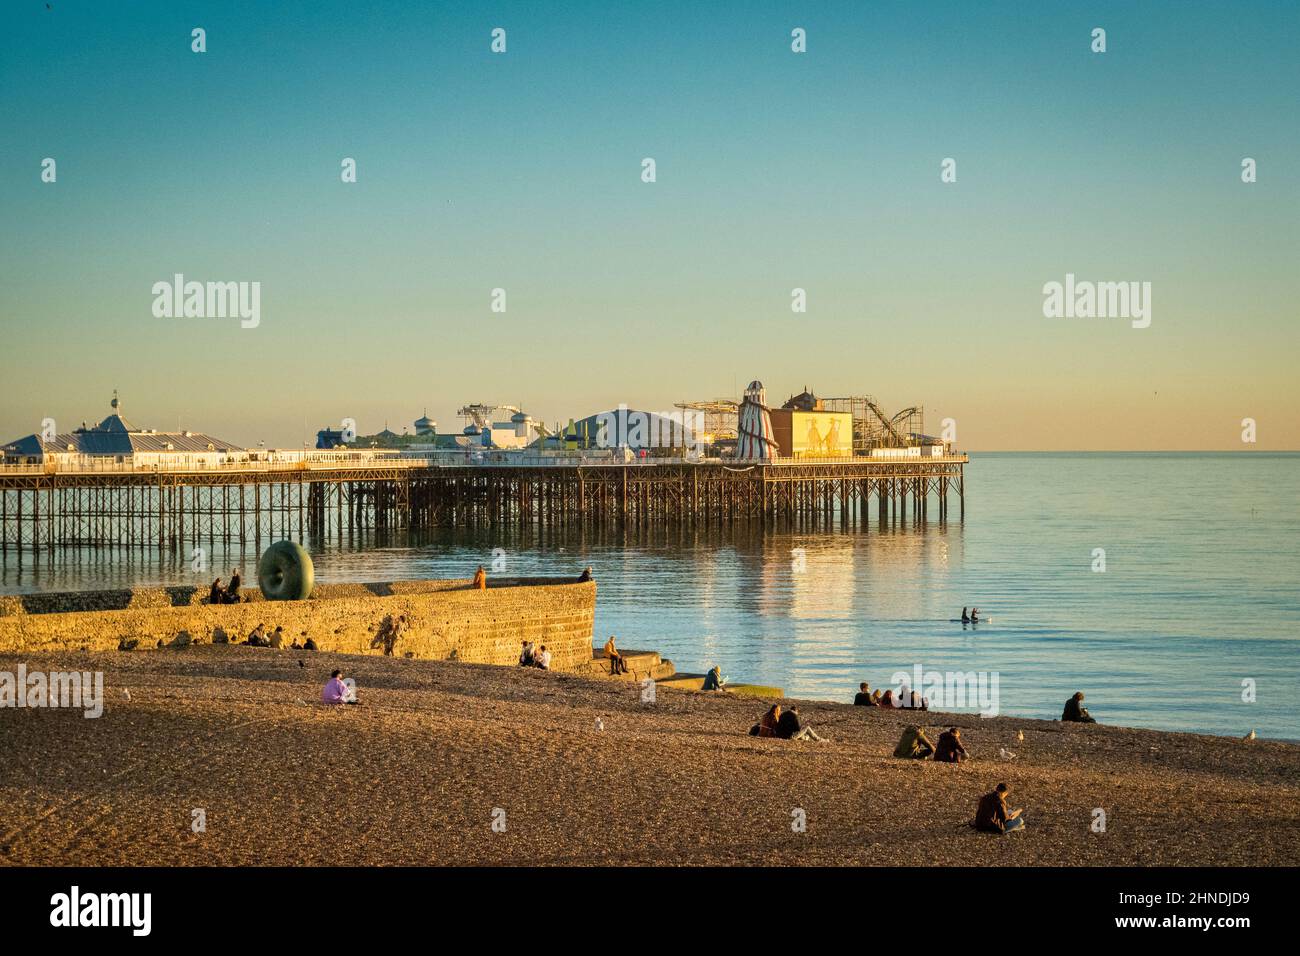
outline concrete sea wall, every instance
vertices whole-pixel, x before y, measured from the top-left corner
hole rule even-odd
[[[240,643],[259,623],[269,632],[282,626],[285,646],[312,638],[321,651],[457,660],[473,663],[514,664],[523,639],[545,644],[552,653],[552,670],[585,671],[591,663],[596,584],[568,579],[491,579],[486,590],[471,589],[469,581],[427,580],[364,584],[318,585],[305,601],[265,601],[253,585],[248,601],[231,605],[207,605],[207,588],[177,587],[0,596],[0,650],[14,652],[132,648],[181,647],[191,643]],[[393,624],[404,614],[408,622],[395,635]]]

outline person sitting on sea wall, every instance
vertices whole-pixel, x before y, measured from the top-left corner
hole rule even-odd
[[[933,759],[938,762],[946,762],[959,763],[964,759],[968,759],[969,755],[960,740],[960,730],[954,726],[939,736]]]
[[[535,651],[533,642],[524,639],[521,643],[521,651],[517,665],[528,667],[533,666]]]
[[[907,725],[894,752],[894,757],[912,759],[924,759],[934,753],[934,746],[928,739],[920,728],[914,725]]]
[[[1008,784],[999,783],[994,790],[981,798],[978,805],[974,826],[979,832],[1006,833],[1022,828],[1025,824],[1022,814],[1022,809],[1008,811],[1006,801],[1009,790]]]
[[[232,604],[236,604],[240,602],[241,575],[239,569],[232,569],[230,581],[223,595],[223,603]]]
[[[472,584],[472,588],[481,590],[486,588],[486,572],[483,566],[480,565],[477,569],[473,578]]]
[[[610,664],[610,672],[611,676],[616,676],[621,673],[625,673],[629,670],[627,664],[623,657],[618,651],[615,645],[615,636],[611,635],[604,645],[603,649]]]
[[[781,707],[777,704],[773,704],[769,710],[761,717],[759,722],[753,726],[749,732],[751,736],[766,737],[775,737],[781,714]]]
[[[222,585],[220,576],[211,584],[208,602],[211,606],[224,603],[225,590]]]
[[[856,706],[862,706],[873,707],[878,706],[876,701],[873,697],[867,682],[861,682],[859,691],[855,696],[853,703]]]
[[[536,657],[536,666],[541,669],[549,670],[549,666],[551,661],[552,656],[546,645],[542,645]]]
[[[577,579],[578,583],[583,583],[593,581],[592,568],[589,566],[585,568]]]
[[[718,691],[722,690],[726,680],[720,675],[720,667],[716,665],[706,673],[702,687],[702,691]]]
[[[1069,722],[1096,723],[1082,703],[1085,698],[1084,692],[1077,692],[1066,702],[1061,720]]]
[[[880,700],[878,706],[882,708],[891,709],[897,707],[892,690],[886,690],[883,696]]]
[[[825,738],[820,737],[811,726],[802,725],[797,707],[792,707],[781,713],[777,723],[776,736],[781,739],[792,740],[810,740],[824,743]]]

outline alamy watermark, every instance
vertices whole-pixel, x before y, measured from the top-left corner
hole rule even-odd
[[[156,318],[239,318],[241,327],[246,329],[259,327],[260,321],[260,281],[214,282],[186,281],[183,274],[177,273],[170,282],[163,280],[153,284],[151,291],[154,296],[152,312]]]
[[[1076,280],[1074,273],[1067,273],[1064,282],[1049,281],[1043,285],[1043,315],[1048,318],[1129,318],[1133,328],[1144,329],[1150,327],[1152,316],[1151,282],[1125,281],[1115,282],[1111,281],[1095,282],[1087,280]]]
[[[632,410],[625,404],[620,404],[617,409],[596,415],[596,446],[603,449],[623,447],[638,448],[684,448],[689,455],[703,455],[705,443],[705,419],[703,410],[679,409],[655,413]]]
[[[919,662],[909,671],[895,671],[890,680],[903,707],[910,706],[912,693],[917,691],[930,708],[948,711],[975,707],[983,718],[997,716],[1000,706],[1000,676],[998,671],[966,671],[962,672],[927,670]]]
[[[99,718],[103,712],[103,672],[53,671],[28,671],[26,665],[20,663],[16,672],[0,671],[0,707],[17,708],[65,708],[82,709],[86,719]]]

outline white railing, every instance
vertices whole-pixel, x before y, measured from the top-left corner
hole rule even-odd
[[[606,454],[531,455],[503,452],[469,452],[457,450],[416,455],[355,455],[327,452],[268,454],[268,459],[203,462],[138,463],[89,457],[75,461],[57,461],[44,464],[0,463],[0,475],[158,474],[267,473],[385,468],[420,469],[447,467],[512,468],[643,467],[702,464],[744,468],[760,465],[813,465],[939,463],[967,462],[967,455],[949,450],[940,455],[825,457],[782,457],[763,462],[744,461],[726,458],[641,457],[627,458]]]

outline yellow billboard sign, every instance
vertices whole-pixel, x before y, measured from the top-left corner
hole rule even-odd
[[[793,457],[852,457],[852,415],[848,412],[805,412],[795,411],[792,415],[791,447]]]

